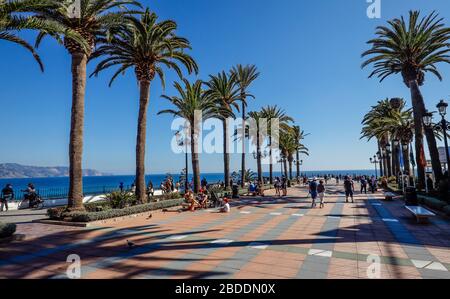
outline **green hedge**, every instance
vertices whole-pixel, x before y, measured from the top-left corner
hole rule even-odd
[[[425,197],[422,199],[422,203],[431,208],[437,210],[442,211],[444,207],[444,206],[448,205],[446,203],[440,200],[433,198],[427,197]]]
[[[450,205],[447,205],[443,207],[443,211],[446,215],[450,217]]]
[[[7,223],[1,223],[0,221],[0,238],[3,238],[11,236],[15,233],[16,229],[16,225],[15,224]]]
[[[101,220],[118,217],[126,216],[160,209],[173,207],[178,206],[185,200],[181,198],[176,199],[171,199],[139,205],[128,207],[121,209],[110,209],[102,211],[94,212],[84,211],[86,212],[66,212],[66,208],[64,207],[49,209],[47,213],[50,219],[57,220],[65,220],[75,222],[88,222]]]

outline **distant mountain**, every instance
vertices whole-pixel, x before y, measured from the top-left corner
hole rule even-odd
[[[28,178],[51,177],[64,177],[69,176],[69,168],[60,166],[54,167],[47,167],[27,166],[14,163],[5,163],[0,165],[0,178]],[[83,169],[83,176],[106,176],[111,174],[100,172],[96,170],[88,169]]]

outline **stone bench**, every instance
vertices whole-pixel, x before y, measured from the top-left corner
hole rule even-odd
[[[420,206],[405,206],[407,210],[408,210],[416,217],[417,223],[420,223],[427,222],[430,217],[432,217],[436,216],[434,213]]]

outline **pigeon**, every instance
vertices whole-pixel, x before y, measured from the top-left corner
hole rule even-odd
[[[148,214],[150,215],[146,218],[148,219],[152,218],[152,214]]]
[[[135,245],[136,244],[131,241],[127,240],[127,244],[129,248],[131,248],[135,246]]]

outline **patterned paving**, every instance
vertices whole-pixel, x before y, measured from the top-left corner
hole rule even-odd
[[[73,253],[81,257],[81,278],[215,278],[251,278],[256,279],[321,278],[345,279],[358,278],[450,278],[450,220],[438,217],[427,224],[417,225],[400,201],[384,202],[381,194],[356,195],[354,203],[346,203],[340,186],[329,185],[324,209],[311,209],[311,201],[304,188],[291,188],[287,198],[274,198],[269,191],[265,198],[244,198],[232,203],[232,213],[222,214],[213,210],[179,213],[175,212],[155,213],[149,221],[145,216],[119,222],[113,225],[85,229],[30,223],[18,223],[18,233],[26,234],[26,240],[0,246],[0,278],[67,278],[67,257]],[[129,249],[126,240],[131,241],[137,245]]]

